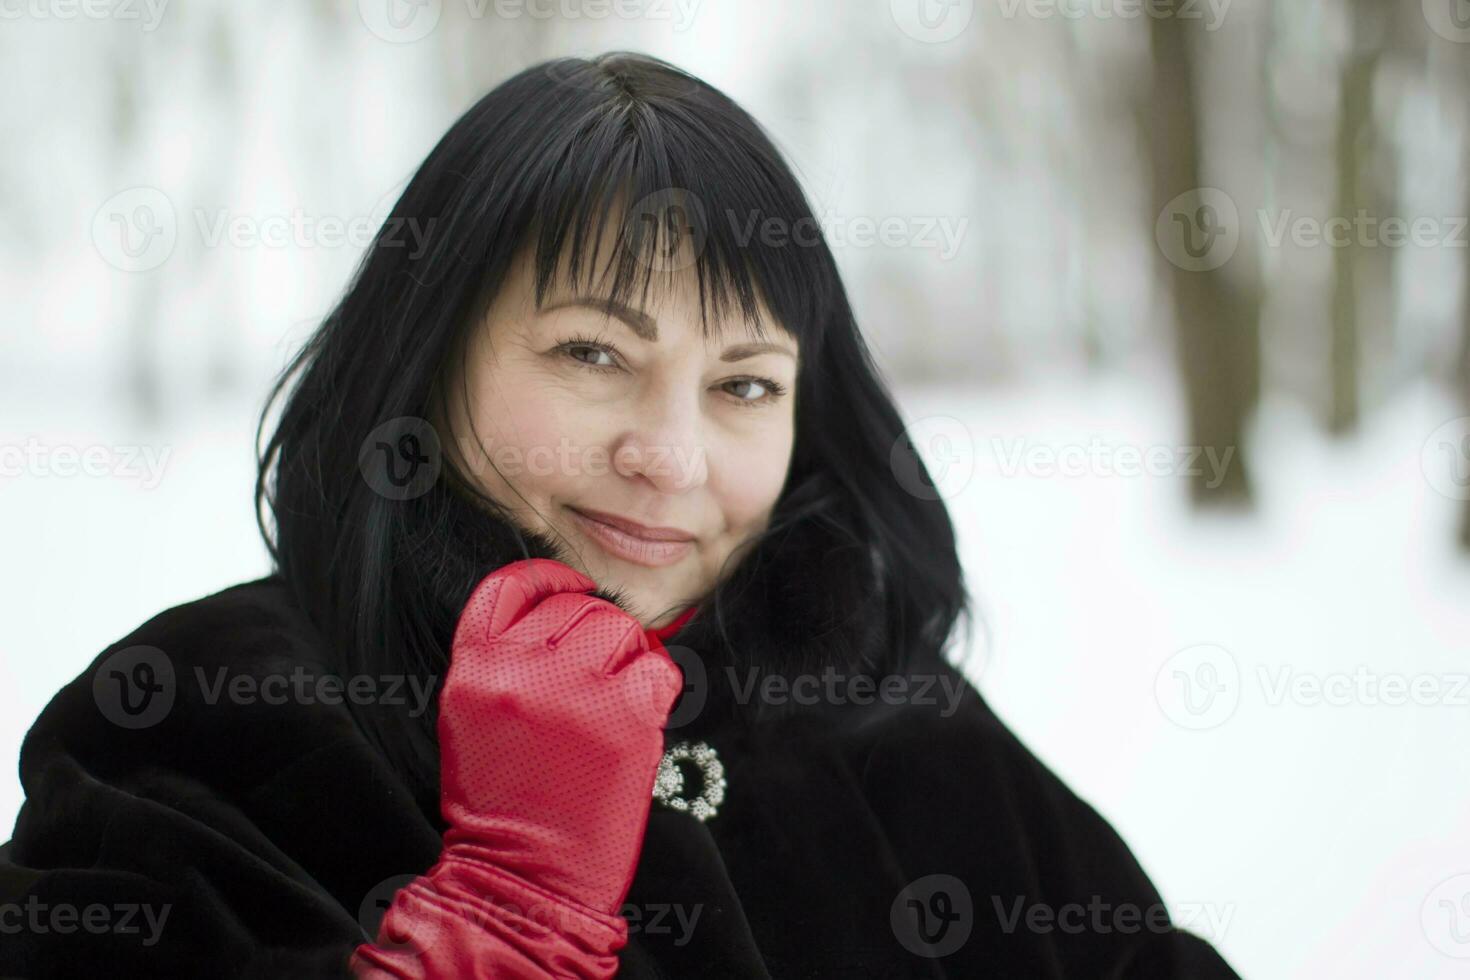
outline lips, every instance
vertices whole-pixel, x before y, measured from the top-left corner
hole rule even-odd
[[[610,555],[637,564],[649,567],[659,567],[672,564],[683,559],[693,547],[693,536],[676,528],[651,527],[596,511],[584,511],[567,506],[569,513],[580,529]]]
[[[694,535],[676,528],[660,526],[654,527],[604,512],[582,508],[568,508],[581,515],[621,530],[630,535],[647,541],[666,542],[685,542],[694,540]]]

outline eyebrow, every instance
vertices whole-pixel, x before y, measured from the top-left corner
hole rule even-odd
[[[615,301],[590,298],[574,298],[553,303],[542,307],[540,312],[547,313],[566,308],[579,307],[608,314],[622,321],[640,338],[649,342],[657,342],[658,332],[656,321],[646,313]],[[770,342],[753,342],[731,345],[721,355],[720,360],[724,362],[740,361],[764,353],[784,354],[796,360],[797,355],[788,345]]]

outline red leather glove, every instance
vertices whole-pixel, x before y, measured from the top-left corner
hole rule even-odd
[[[642,845],[668,712],[682,688],[682,673],[662,648],[651,650],[642,624],[614,604],[589,594],[597,583],[558,561],[531,559],[510,563],[484,578],[472,595],[458,621],[440,702],[441,808],[449,827],[438,864],[397,893],[380,927],[378,943],[359,946],[351,961],[357,976],[406,978],[613,977],[628,925],[617,912],[631,884]]]

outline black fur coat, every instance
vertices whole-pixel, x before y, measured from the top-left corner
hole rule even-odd
[[[861,645],[883,635],[873,604],[835,610],[822,581],[845,566],[813,538],[796,535],[776,567],[759,570],[725,619],[736,635],[716,636],[715,617],[702,612],[667,643],[690,684],[670,720],[668,743],[703,740],[716,749],[728,780],[724,802],[707,822],[654,803],[634,883],[623,908],[630,932],[619,975],[632,978],[1235,978],[1211,945],[1171,924],[1158,894],[1118,834],[1016,739],[957,670],[945,667],[861,680]],[[281,577],[245,583],[162,612],[108,648],[46,707],[22,744],[21,775],[26,797],[0,877],[0,977],[343,977],[351,949],[372,937],[394,891],[436,862],[444,828],[433,797],[413,792],[365,737],[344,701],[362,697],[432,714],[435,692],[415,679],[349,677],[339,688],[321,679],[339,671]],[[496,556],[479,555],[462,568],[409,568],[418,582],[441,593],[445,630]]]

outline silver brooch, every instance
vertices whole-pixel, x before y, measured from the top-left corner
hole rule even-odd
[[[718,806],[723,802],[726,786],[723,766],[714,748],[703,742],[680,742],[665,751],[660,761],[653,787],[653,798],[670,809],[689,813],[702,822],[716,815]],[[702,776],[702,787],[698,796],[690,800],[684,797],[685,782],[684,775],[677,763],[686,759],[698,767]]]

